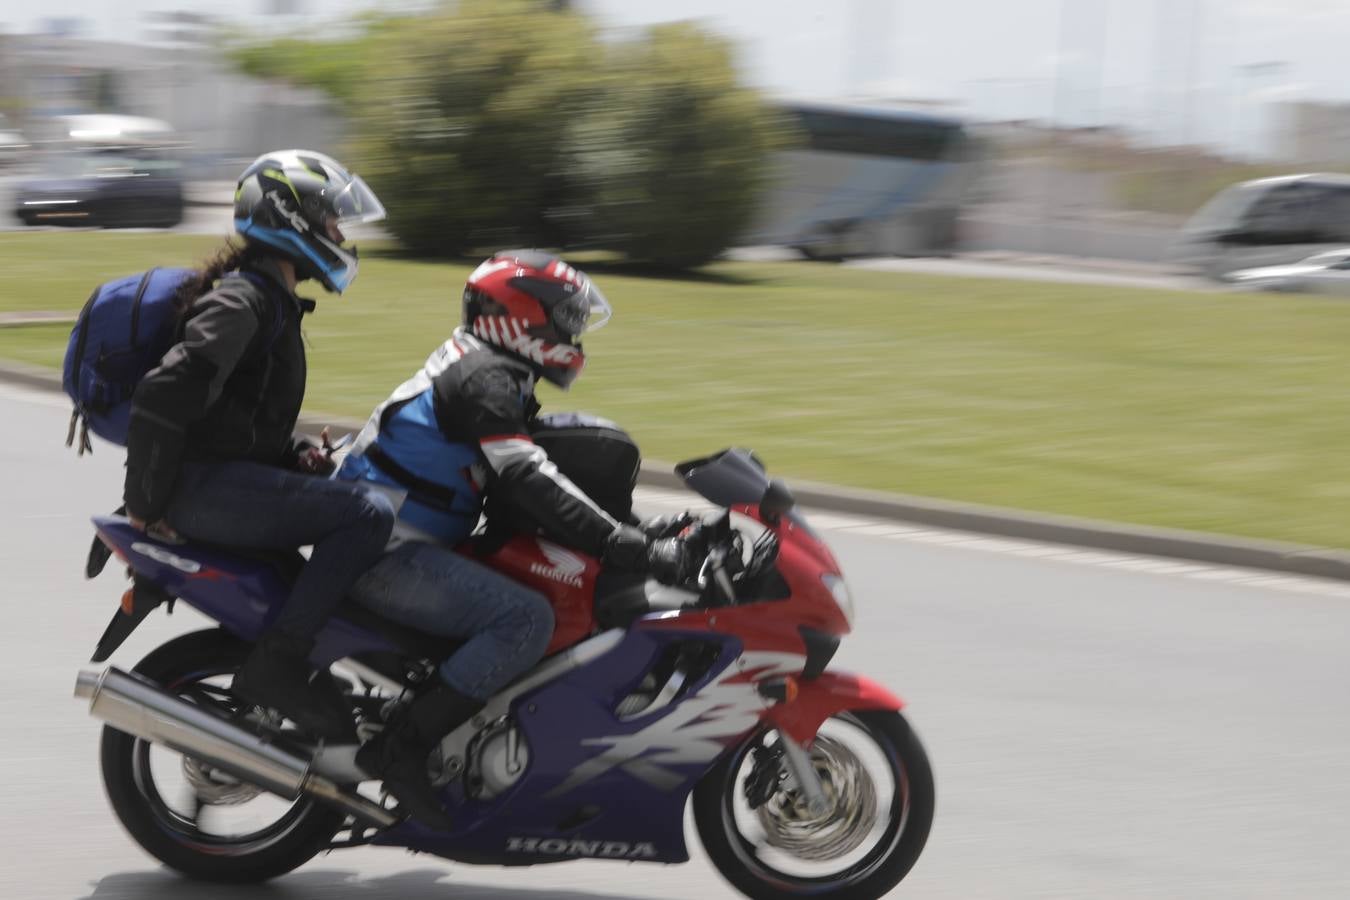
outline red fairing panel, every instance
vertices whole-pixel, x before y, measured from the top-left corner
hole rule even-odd
[[[773,706],[765,715],[765,721],[803,745],[809,745],[824,721],[834,714],[850,710],[881,710],[898,711],[904,707],[904,702],[881,685],[863,676],[827,671],[816,679],[809,681],[800,681],[798,694],[795,700]]]
[[[545,653],[552,654],[581,641],[594,632],[594,594],[596,581],[601,567],[593,558],[543,539],[516,535],[494,552],[484,557],[475,557],[467,547],[460,551],[523,585],[541,592],[552,606],[555,620],[555,632]]]

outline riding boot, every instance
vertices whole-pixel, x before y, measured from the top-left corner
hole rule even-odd
[[[482,701],[463,694],[443,682],[414,700],[404,712],[381,733],[362,746],[356,756],[357,765],[365,771],[380,778],[385,787],[416,820],[435,828],[448,831],[452,826],[452,821],[441,805],[438,788],[431,783],[427,763],[431,751],[444,736],[468,720],[485,705]]]
[[[312,736],[332,742],[355,742],[356,738],[350,707],[329,674],[315,670],[308,658],[315,641],[276,631],[269,631],[260,638],[233,679],[233,694],[251,704],[276,710]]]

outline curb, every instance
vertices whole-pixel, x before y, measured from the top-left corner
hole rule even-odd
[[[907,522],[934,527],[1112,551],[1350,581],[1350,551],[1163,528],[1124,525],[929,498],[847,488],[794,479],[789,483],[797,500],[802,506],[852,515]],[[48,391],[61,391],[60,378],[49,370],[6,362],[0,364],[0,380]],[[638,482],[644,486],[668,489],[685,489],[670,463],[644,459]],[[318,414],[302,416],[299,425],[316,431],[327,425],[336,430],[358,431],[365,422]]]
[[[1173,558],[1226,566],[1262,569],[1301,575],[1350,581],[1350,551],[1166,528],[1127,525],[923,497],[860,490],[791,479],[788,483],[801,506],[871,518],[903,521],[933,527],[1133,554]],[[669,465],[644,460],[641,483],[656,487],[683,487]]]
[[[74,325],[78,320],[77,316],[62,314],[50,314],[34,313],[26,314],[21,313],[17,314],[0,314],[0,328],[18,328],[39,325]]]

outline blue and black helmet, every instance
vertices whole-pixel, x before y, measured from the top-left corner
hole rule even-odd
[[[295,262],[298,276],[318,279],[328,291],[340,293],[354,280],[357,270],[356,248],[344,249],[330,232],[330,226],[379,221],[386,217],[382,204],[360,177],[352,174],[332,158],[317,152],[295,149],[265,153],[252,163],[240,177],[235,194],[235,230],[247,240],[264,244]]]

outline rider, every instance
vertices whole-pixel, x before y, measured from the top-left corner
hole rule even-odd
[[[540,408],[533,391],[540,377],[566,390],[584,367],[580,334],[603,324],[611,314],[607,301],[589,278],[557,258],[536,250],[500,251],[473,271],[463,292],[462,324],[416,373],[375,410],[338,472],[338,478],[359,479],[390,491],[401,501],[390,551],[355,583],[352,595],[357,602],[407,626],[469,641],[440,666],[438,682],[415,699],[401,718],[362,748],[356,760],[365,771],[379,774],[388,790],[420,820],[446,829],[451,825],[428,778],[426,759],[438,740],[481,710],[486,700],[541,659],[553,632],[552,610],[542,596],[449,549],[469,536],[479,521],[485,489],[529,516],[550,534],[616,569],[648,572],[674,582],[682,577],[689,565],[686,547],[678,538],[649,539],[643,529],[615,520],[564,475],[530,437],[529,424]]]
[[[333,467],[324,453],[292,436],[305,390],[306,360],[300,320],[315,304],[294,294],[297,282],[312,278],[330,292],[342,293],[358,272],[355,248],[343,248],[342,224],[382,220],[385,210],[363,181],[327,156],[303,149],[264,153],[241,174],[235,196],[235,229],[244,242],[231,241],[180,288],[177,342],[138,386],[132,402],[124,499],[131,524],[171,539],[178,533],[194,540],[261,549],[289,549],[313,544],[311,562],[302,569],[279,616],[261,636],[234,679],[234,693],[252,703],[277,710],[322,738],[348,737],[353,730],[350,712],[330,681],[316,681],[308,659],[315,636],[353,581],[383,553],[395,515],[389,500],[377,492],[315,476]]]

